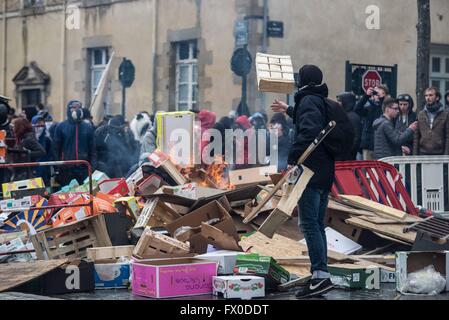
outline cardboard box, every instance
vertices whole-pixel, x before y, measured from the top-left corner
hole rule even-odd
[[[237,256],[242,254],[242,252],[224,250],[215,251],[206,253],[207,254],[198,255],[194,258],[218,262],[218,275],[229,275],[233,274],[237,259]]]
[[[128,195],[130,191],[125,179],[124,178],[121,178],[117,179],[113,179],[105,180],[98,184],[101,192],[113,195],[119,194],[120,196],[124,196]]]
[[[222,295],[226,299],[236,299],[249,300],[255,298],[261,298],[265,297],[265,279],[261,277],[251,276],[218,276],[213,278],[213,294],[217,296]]]
[[[371,289],[380,290],[380,269],[377,267],[365,267],[357,265],[349,264],[337,264],[333,265],[329,265],[329,271],[331,274],[331,279],[334,285],[342,288],[357,289],[366,289],[373,290]]]
[[[141,259],[149,259],[155,256],[165,256],[170,257],[171,254],[190,254],[190,246],[187,244],[172,238],[159,233],[152,231],[148,226],[144,231],[137,244],[134,250],[133,255]]]
[[[35,178],[31,179],[2,184],[3,198],[7,199],[12,197],[12,191],[25,191],[26,194],[16,198],[22,198],[26,196],[38,194],[42,194],[42,192],[45,192],[45,185],[42,178]]]
[[[135,192],[136,195],[143,195],[152,194],[158,190],[164,183],[160,177],[157,175],[153,174],[143,179],[137,186]]]
[[[247,254],[243,255],[238,255],[235,268],[234,269],[234,273],[240,275],[254,275],[266,278],[266,288],[273,289],[277,287],[277,285],[286,283],[290,280],[290,276],[289,272],[279,265],[273,257],[260,256],[257,254]]]
[[[172,259],[144,261],[136,261],[132,263],[132,291],[134,295],[155,298],[162,298],[183,297],[199,295],[205,295],[213,293],[212,283],[213,277],[217,275],[217,263],[193,258],[187,258],[183,259]]]
[[[287,94],[291,94],[295,89],[295,85],[294,72],[291,57],[287,56],[272,55],[261,53],[257,53],[256,58],[256,67],[258,86],[259,92],[266,92]]]
[[[181,215],[161,201],[160,202],[158,198],[154,198],[147,201],[144,206],[138,218],[134,228],[144,228],[148,226],[153,227],[162,227],[168,224],[173,222],[182,217]]]
[[[127,210],[132,218],[136,220],[138,219],[138,217],[140,210],[137,200],[134,196],[130,196],[132,197],[124,197],[117,199],[114,201],[115,205],[120,204],[124,205]]]
[[[434,252],[396,252],[396,288],[398,292],[404,285],[408,278],[409,274],[422,270],[429,266],[434,266],[435,270],[441,274],[445,278],[447,282],[445,291],[449,291],[449,251],[436,251]]]
[[[157,130],[157,145],[159,150],[168,155],[172,159],[176,159],[179,157],[177,153],[180,149],[174,148],[178,142],[180,135],[182,135],[185,148],[183,148],[183,152],[184,152],[176,164],[184,167],[187,166],[189,167],[194,165],[195,155],[195,136],[194,132],[195,124],[195,114],[187,111],[181,111],[179,112],[160,112],[156,114]],[[183,129],[183,133],[179,131]]]
[[[396,274],[394,271],[390,271],[382,268],[380,268],[381,276],[380,282],[383,283],[396,283]]]
[[[232,218],[219,202],[214,201],[165,226],[167,230],[172,236],[178,228],[187,226],[193,228],[202,227],[202,223],[210,221],[214,219],[219,219],[218,223],[213,224],[213,227],[232,237],[237,242],[240,240],[238,235]],[[191,245],[192,251],[199,254],[203,254],[207,252],[208,237],[200,233],[192,236],[189,240]],[[227,243],[219,243],[215,242],[217,249],[227,249]]]
[[[50,217],[50,210],[40,209],[36,209],[34,210],[27,210],[18,213],[8,218],[0,228],[0,230],[10,232],[15,231],[21,228],[28,231],[30,235],[34,235],[37,232],[43,231],[51,227],[46,223]],[[48,199],[41,198],[35,205],[36,208],[44,207],[48,205]]]
[[[100,262],[95,262],[94,266],[95,270],[94,274],[95,284],[95,289],[109,289],[128,288],[130,283],[130,262],[108,261],[103,262],[99,261]]]
[[[163,170],[174,180],[177,185],[183,185],[187,183],[187,179],[181,174],[179,170],[176,166],[170,159],[168,155],[163,152],[157,150],[151,154],[148,158],[150,162],[155,168],[159,168]]]
[[[351,240],[335,230],[329,227],[325,229],[326,234],[328,250],[348,255],[352,254],[362,249],[362,246]],[[307,246],[305,238],[299,242]]]
[[[270,175],[276,173],[277,173],[277,166],[268,166],[264,167],[259,167],[255,168],[238,170],[234,170],[229,172],[229,179],[230,185],[239,187],[254,184],[264,184],[271,183]]]
[[[94,281],[94,263],[83,260],[77,260],[65,264],[21,286],[14,288],[14,292],[19,292],[43,295],[55,295],[87,292],[91,292],[95,290]]]

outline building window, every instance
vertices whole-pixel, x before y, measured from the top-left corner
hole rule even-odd
[[[109,61],[108,50],[107,48],[94,48],[90,50],[90,89],[91,97],[93,98],[96,90],[99,84],[102,75]]]
[[[185,41],[176,43],[176,106],[178,111],[184,111],[194,109],[197,107],[198,91],[198,71],[197,48],[197,40]]]
[[[444,55],[442,54],[435,55],[431,55],[431,64],[430,68],[431,72],[430,81],[431,86],[438,88],[443,94],[447,91],[449,91],[449,54]]]
[[[22,5],[23,5],[23,9],[36,8],[43,7],[45,4],[45,0],[23,0]]]

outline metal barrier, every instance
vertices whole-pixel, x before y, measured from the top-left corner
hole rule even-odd
[[[26,210],[44,210],[59,209],[71,207],[85,207],[89,206],[92,213],[94,212],[93,191],[92,169],[91,165],[88,161],[80,160],[72,160],[68,161],[64,161],[42,162],[24,163],[4,164],[0,164],[0,169],[13,168],[31,168],[35,167],[58,166],[68,166],[79,165],[87,167],[89,182],[89,188],[90,200],[88,204],[68,205],[62,205],[46,206],[38,207],[26,208]],[[4,210],[0,212],[15,212],[19,210],[15,209],[13,210]]]
[[[449,156],[412,156],[408,157],[392,157],[381,159],[381,161],[388,163],[396,167],[403,177],[407,189],[414,203],[419,206],[423,207],[438,213],[449,212]]]

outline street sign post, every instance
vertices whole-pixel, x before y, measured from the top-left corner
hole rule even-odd
[[[122,86],[122,113],[123,117],[126,117],[126,88],[130,88],[132,85],[135,79],[135,68],[131,60],[124,58],[119,68],[119,79]]]

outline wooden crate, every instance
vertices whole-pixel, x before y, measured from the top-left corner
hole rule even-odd
[[[259,91],[277,93],[290,94],[294,91],[295,87],[294,72],[292,62],[290,56],[279,56],[257,53],[256,60],[257,78]]]
[[[39,260],[62,259],[75,260],[87,257],[87,248],[100,247],[108,247],[112,246],[111,241],[107,232],[106,224],[103,215],[98,215],[89,218],[74,222],[70,224],[56,228],[51,229],[38,233],[31,238]]]
[[[131,258],[135,246],[122,246],[110,247],[88,248],[87,251],[87,257],[89,260],[96,261],[102,260],[117,259],[123,257]]]
[[[190,245],[182,242],[175,239],[158,233],[153,231],[147,227],[144,231],[135,248],[133,254],[136,257],[142,259],[147,259],[152,257],[176,254],[190,254]]]
[[[146,203],[134,227],[135,228],[144,228],[148,226],[153,227],[162,227],[182,217],[181,215],[161,201],[157,198],[155,198],[146,202]]]

